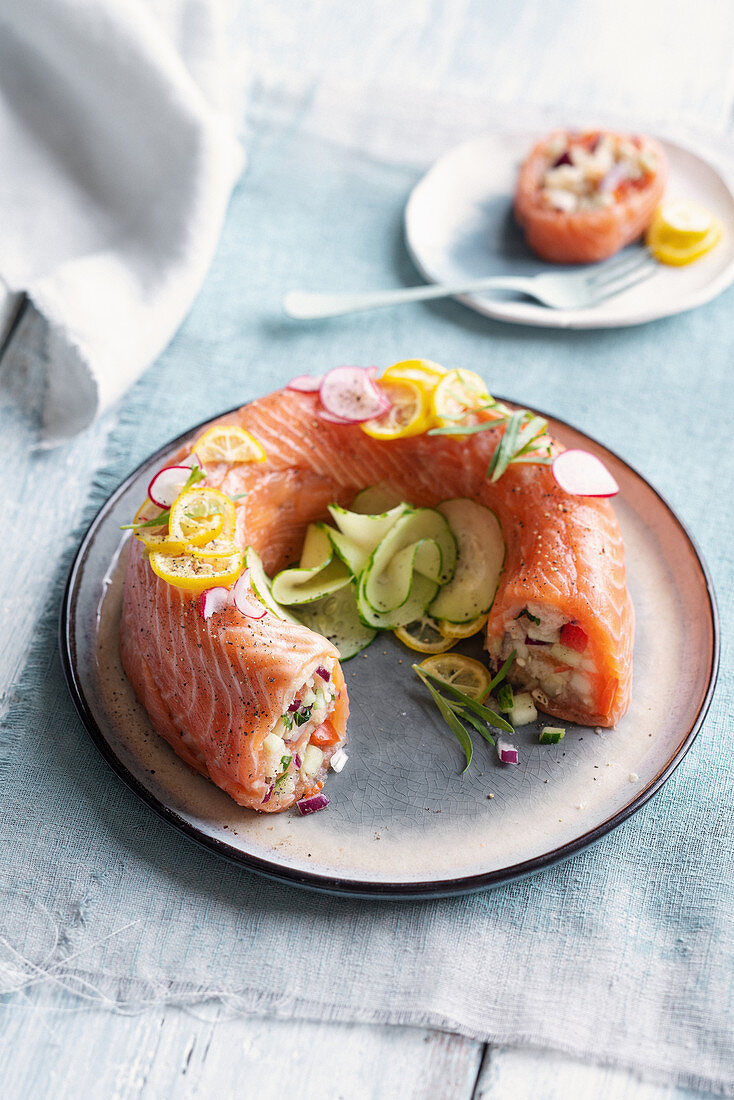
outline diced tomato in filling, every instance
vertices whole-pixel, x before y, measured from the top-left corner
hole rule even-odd
[[[588,641],[588,636],[582,628],[573,623],[567,623],[562,628],[560,634],[560,640],[561,644],[578,652],[583,652],[586,648]]]
[[[326,747],[339,741],[339,735],[330,722],[326,722],[312,732],[310,738],[310,743],[322,748]]]

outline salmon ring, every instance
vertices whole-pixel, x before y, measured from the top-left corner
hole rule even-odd
[[[571,496],[556,484],[549,465],[512,464],[495,484],[485,474],[501,433],[499,427],[465,437],[420,435],[387,441],[373,439],[354,424],[336,424],[318,416],[319,395],[281,389],[215,421],[239,426],[259,441],[267,456],[266,462],[216,467],[211,484],[237,499],[236,543],[255,547],[270,575],[297,560],[308,522],[325,518],[328,504],[348,505],[362,488],[381,481],[416,506],[433,506],[447,498],[468,496],[495,511],[507,545],[505,568],[487,624],[487,645],[491,658],[500,663],[514,647],[523,657],[513,668],[514,682],[533,692],[542,710],[559,718],[591,725],[612,726],[628,708],[631,686],[634,613],[626,584],[623,541],[609,501]],[[152,572],[139,541],[131,539],[119,640],[124,668],[154,727],[186,762],[209,777],[241,804],[264,812],[282,810],[321,786],[331,758],[345,743],[349,704],[336,650],[328,641],[302,626],[280,620],[269,612],[259,620],[246,619],[227,606],[204,621],[197,611],[197,596],[170,586]],[[303,725],[284,730],[283,716],[325,684]],[[275,767],[286,773],[276,783]]]
[[[558,131],[538,142],[522,165],[515,192],[514,209],[516,220],[523,229],[528,246],[542,259],[555,263],[590,263],[608,258],[641,236],[650,224],[665,187],[668,170],[666,155],[660,143],[649,137],[629,137],[609,131],[601,130],[580,134]],[[639,163],[630,160],[613,162],[603,177],[592,183],[592,178],[604,169],[597,166],[589,167],[590,178],[584,183],[585,165],[592,164],[594,147],[605,140],[613,147],[628,152],[630,146],[638,150]],[[548,170],[581,172],[580,181],[566,180],[567,189],[552,190],[545,186]],[[576,208],[562,209],[552,204],[548,197],[557,194],[573,196],[575,186],[588,190],[582,201],[576,200]],[[580,165],[571,164],[567,150],[577,148]],[[624,163],[632,165],[629,171],[639,174],[633,179],[618,167]],[[584,145],[590,150],[584,161]]]

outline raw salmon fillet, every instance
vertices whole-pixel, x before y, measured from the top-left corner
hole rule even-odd
[[[451,497],[470,496],[495,511],[507,544],[505,567],[488,624],[487,645],[493,660],[502,661],[514,647],[519,656],[511,675],[515,682],[533,691],[545,712],[592,725],[612,725],[624,714],[630,699],[634,613],[626,585],[623,542],[613,511],[608,501],[570,496],[558,487],[547,465],[511,465],[495,484],[487,480],[487,466],[501,436],[501,427],[461,438],[422,435],[386,442],[372,439],[353,424],[341,425],[320,418],[317,396],[282,389],[217,420],[243,427],[262,443],[268,459],[265,463],[207,466],[207,483],[232,495],[248,494],[237,502],[237,542],[255,547],[270,575],[297,560],[308,523],[326,517],[328,503],[349,504],[361,488],[382,481],[412,504],[431,506]],[[196,597],[166,584],[147,566],[140,544],[133,540],[126,577],[120,639],[124,667],[154,726],[186,762],[208,776],[241,804],[265,811],[285,809],[305,792],[300,778],[284,793],[265,801],[273,779],[263,744],[320,667],[328,669],[335,695],[323,724],[302,726],[287,751],[303,756],[308,742],[325,745],[321,782],[333,752],[344,743],[349,702],[334,646],[306,628],[284,622],[269,613],[261,620],[244,619],[231,609],[217,613],[205,622],[198,614]],[[560,643],[564,629],[585,640],[582,652]],[[536,644],[527,634],[525,622],[547,639]]]
[[[637,138],[656,167],[636,180],[623,180],[609,194],[611,201],[609,206],[568,211],[550,206],[543,200],[542,186],[545,173],[554,162],[553,153],[560,131],[537,143],[521,168],[515,195],[514,207],[516,219],[524,231],[528,245],[542,259],[556,263],[590,263],[608,258],[641,236],[650,223],[662,196],[667,176],[667,160],[661,145],[650,137]],[[585,136],[590,140],[595,140],[607,134],[614,139],[627,140],[622,136],[603,130]]]

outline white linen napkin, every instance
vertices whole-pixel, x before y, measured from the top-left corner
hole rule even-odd
[[[196,0],[180,3],[177,44],[195,60],[196,83],[170,38],[142,0],[0,0],[0,142],[4,151],[0,181],[0,276],[11,291],[24,291],[49,324],[47,388],[44,409],[44,436],[49,443],[74,435],[114,402],[160,353],[182,321],[204,277],[217,242],[230,193],[242,166],[242,152],[224,115],[208,102],[201,88],[214,89],[221,74],[215,35],[209,33],[217,8]]]

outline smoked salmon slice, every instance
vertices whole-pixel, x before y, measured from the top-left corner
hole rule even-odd
[[[517,221],[524,230],[528,246],[544,260],[556,263],[589,263],[607,258],[641,236],[650,224],[663,193],[667,176],[667,160],[662,146],[652,138],[624,135],[601,130],[581,133],[556,131],[535,146],[521,168],[515,195],[514,208]]]
[[[387,442],[373,439],[354,424],[338,424],[320,417],[318,395],[281,389],[215,421],[239,426],[253,435],[265,449],[266,463],[207,466],[207,483],[237,499],[237,542],[256,549],[270,575],[297,560],[308,522],[325,518],[328,503],[349,504],[359,490],[379,481],[416,506],[431,506],[453,497],[471,497],[497,514],[507,546],[504,570],[488,621],[487,648],[496,663],[517,652],[510,679],[533,693],[544,712],[591,725],[612,726],[626,711],[631,692],[634,614],[626,583],[623,542],[615,515],[607,500],[571,496],[558,486],[548,465],[511,465],[494,484],[486,472],[503,430],[500,426],[463,437],[423,434]],[[141,545],[133,540],[126,576],[120,638],[123,665],[155,728],[187,763],[209,777],[241,804],[262,811],[282,810],[323,782],[331,757],[345,744],[348,701],[336,649],[321,636],[269,614],[258,620],[245,619],[226,608],[205,621],[198,615],[196,597],[164,583],[148,566]],[[306,722],[292,730],[283,728],[294,705],[313,698]],[[303,778],[297,765],[313,747],[321,753],[311,782]],[[273,781],[285,758],[288,783]]]

